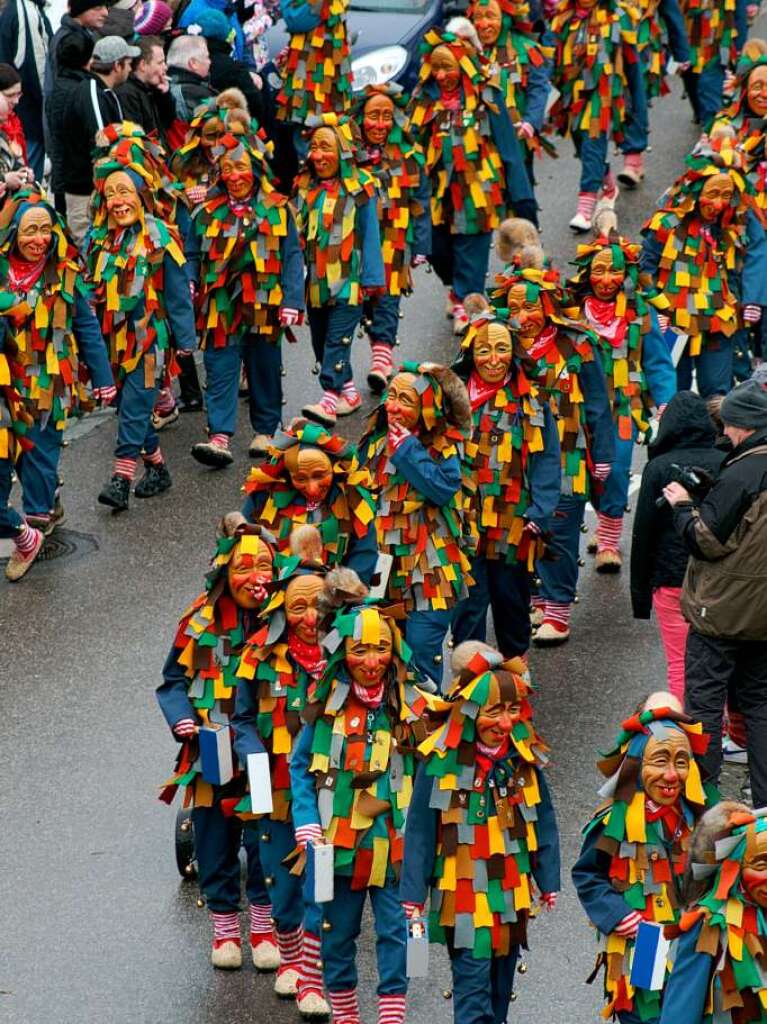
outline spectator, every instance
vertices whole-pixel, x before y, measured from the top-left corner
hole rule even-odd
[[[191,2],[180,4],[177,13],[177,27],[188,33],[190,28],[194,24],[200,24],[200,15],[212,12],[219,13],[226,19],[231,34],[230,39],[236,60],[253,63],[252,53],[249,54],[244,28],[233,3],[228,0],[191,0]]]
[[[690,626],[686,654],[686,710],[712,737],[720,736],[728,686],[734,679],[737,701],[746,723],[748,756],[754,806],[767,804],[767,391],[752,379],[731,390],[721,405],[721,418],[733,448],[722,464],[719,477],[698,508],[683,485],[673,482],[664,487],[664,495],[674,507],[674,525],[691,554],[682,595],[682,609]],[[703,768],[714,784],[718,780],[722,756],[721,744],[713,742],[701,760]]]
[[[110,3],[107,17],[103,25],[96,30],[96,38],[103,38],[114,35],[122,38],[131,44],[135,41],[136,34],[134,23],[140,0],[117,0]]]
[[[0,63],[0,92],[5,99],[8,108],[6,115],[0,118],[0,129],[9,141],[16,155],[26,166],[28,162],[28,151],[23,126],[16,112],[19,103],[22,97],[22,91],[21,78],[18,72],[12,65]]]
[[[0,61],[13,66],[19,72],[21,89],[17,112],[23,126],[27,147],[27,159],[33,169],[36,180],[41,181],[43,176],[45,152],[43,117],[43,86],[47,56],[52,33],[51,25],[45,13],[45,0],[9,0],[0,13]]]
[[[207,43],[210,57],[210,81],[215,94],[230,88],[238,88],[245,96],[250,114],[261,125],[264,119],[262,95],[246,65],[232,57],[232,43],[233,35],[229,20],[219,11],[211,8],[200,12],[194,24],[189,26],[190,31],[197,27]]]
[[[141,52],[137,47],[130,46],[120,37],[112,36],[98,40],[94,47],[89,73],[71,92],[63,113],[63,180],[69,229],[76,242],[81,245],[88,229],[88,208],[93,185],[93,151],[96,134],[103,126],[124,120],[121,105],[115,91],[129,77],[132,59],[139,56]]]
[[[59,75],[54,92],[48,102],[47,111],[50,122],[50,131],[48,137],[48,149],[51,162],[51,190],[58,195],[64,195],[64,154],[69,150],[63,123],[64,113],[71,95],[79,84],[89,77],[87,69],[93,54],[94,42],[93,38],[86,34],[72,33],[60,44],[58,56]]]
[[[635,510],[631,554],[631,597],[634,618],[649,620],[654,609],[667,662],[668,688],[683,704],[685,684],[684,664],[688,627],[680,608],[681,592],[689,556],[687,547],[674,529],[672,512],[667,506],[659,509],[655,506],[664,488],[674,477],[673,465],[701,467],[714,476],[718,471],[725,454],[715,448],[716,430],[705,401],[692,391],[680,391],[671,399],[662,416],[657,437],[650,446]]]
[[[139,56],[133,60],[130,78],[116,90],[123,112],[124,118],[140,125],[147,134],[153,132],[163,141],[175,117],[175,104],[171,95],[164,52],[161,39],[155,36],[142,36],[138,42]]]
[[[140,6],[134,22],[135,31],[141,36],[154,36],[161,35],[169,29],[172,22],[173,11],[170,6],[161,0],[148,0]]]
[[[105,0],[69,0],[68,5],[69,13],[62,16],[60,25],[52,39],[49,48],[44,81],[44,98],[46,106],[58,76],[58,54],[61,43],[73,33],[90,38],[96,43],[97,31],[104,23],[108,15],[108,7]],[[49,126],[51,122],[46,110],[46,116]]]
[[[3,121],[11,114],[10,103],[0,91],[0,181],[4,186],[0,191],[0,197],[5,195],[6,191],[15,191],[32,182],[33,172],[26,164],[21,155],[19,146],[12,143],[11,139],[5,134]]]
[[[182,35],[173,40],[167,54],[168,75],[170,82],[170,91],[174,99],[177,119],[188,124],[191,120],[196,106],[215,94],[210,84],[209,75],[211,64],[207,43],[201,36],[191,35]]]

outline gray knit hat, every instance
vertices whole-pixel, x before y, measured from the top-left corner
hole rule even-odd
[[[748,380],[734,387],[723,399],[720,410],[720,416],[725,425],[729,425],[747,429],[758,429],[767,427],[767,391],[755,380]]]

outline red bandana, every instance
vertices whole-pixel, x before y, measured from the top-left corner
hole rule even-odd
[[[372,708],[377,708],[383,701],[385,686],[385,680],[382,680],[376,688],[368,688],[361,685],[355,681],[352,682],[352,688],[355,696],[365,707]]]
[[[509,381],[509,375],[506,376],[503,381],[496,383],[491,383],[484,381],[476,370],[472,370],[468,384],[468,388],[471,405],[472,410],[476,410],[495,394]]]
[[[317,678],[325,668],[327,662],[322,656],[322,650],[319,644],[308,644],[293,633],[288,632],[288,644],[289,652],[293,660],[308,672],[313,678]]]
[[[628,325],[627,319],[620,317],[616,317],[615,312],[616,305],[615,300],[602,300],[595,296],[587,296],[584,305],[584,310],[590,325],[602,337],[609,341],[615,347],[619,347],[623,341]]]
[[[34,286],[42,274],[48,258],[47,254],[36,263],[32,263],[22,258],[14,252],[10,252],[9,261],[8,285],[16,294],[25,294]]]

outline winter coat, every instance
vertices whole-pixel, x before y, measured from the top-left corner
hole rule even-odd
[[[96,42],[97,35],[82,25],[68,14],[63,14],[59,27],[51,40],[48,52],[43,89],[43,93],[45,104],[45,116],[50,126],[53,122],[48,111],[48,104],[52,95],[54,84],[57,84],[60,73],[57,62],[58,48],[65,37],[73,33],[80,34]]]
[[[681,603],[683,614],[696,632],[711,637],[742,641],[767,641],[767,457],[767,427],[764,427],[735,447],[722,463],[718,479],[698,509],[690,502],[678,503],[674,510],[674,525],[692,555],[685,579]]]
[[[187,122],[191,121],[195,108],[206,100],[216,95],[208,79],[182,68],[176,67],[171,67],[167,70],[170,83],[170,91],[175,103],[176,117],[181,121]]]
[[[64,192],[65,165],[70,146],[67,131],[64,126],[64,112],[80,83],[91,77],[87,71],[63,68],[56,82],[56,88],[49,98],[46,107],[46,115],[49,123],[48,142],[48,152],[51,162],[51,188],[53,192]]]
[[[65,192],[78,195],[89,195],[93,188],[93,151],[96,133],[105,126],[123,120],[122,108],[115,92],[107,88],[98,76],[88,73],[71,91],[64,106],[61,139],[61,183]]]
[[[147,134],[155,132],[162,142],[165,137],[165,133],[172,123],[176,115],[175,102],[170,92],[163,93],[153,86],[147,85],[132,75],[125,83],[117,88],[116,93],[122,107],[124,118],[141,126]]]
[[[106,21],[103,26],[95,31],[96,38],[104,38],[108,36],[118,36],[133,44],[138,37],[134,27],[135,16],[134,11],[110,6]]]
[[[661,419],[657,437],[648,450],[648,462],[644,470],[635,510],[631,554],[631,598],[634,618],[649,619],[652,605],[652,590],[661,587],[682,587],[690,553],[674,528],[672,510],[668,505],[658,510],[655,504],[663,489],[674,477],[673,464],[700,467],[715,477],[725,454],[714,447],[716,431],[703,399],[692,391],[682,391],[671,399]]]
[[[17,112],[24,126],[25,134],[29,139],[43,140],[43,83],[35,60],[33,39],[36,32],[40,35],[47,51],[52,35],[52,28],[44,10],[44,4],[35,0],[8,0],[0,13],[0,62],[12,64],[21,75],[22,96],[17,108]]]

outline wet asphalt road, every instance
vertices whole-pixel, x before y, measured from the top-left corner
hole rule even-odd
[[[79,553],[37,567],[16,587],[0,582],[2,788],[0,805],[0,1021],[10,1024],[279,1024],[298,1020],[294,1007],[276,1001],[268,977],[257,977],[251,967],[230,975],[213,971],[208,962],[209,929],[206,911],[196,908],[197,889],[177,876],[172,847],[174,812],[155,799],[157,788],[171,772],[175,748],[152,697],[179,615],[200,590],[219,515],[239,505],[238,489],[248,467],[246,410],[242,407],[234,468],[218,473],[207,471],[189,458],[189,446],[203,435],[201,415],[185,416],[161,438],[175,482],[172,491],[151,502],[134,501],[130,512],[116,518],[96,503],[96,495],[110,472],[114,427],[111,416],[64,451],[66,529],[86,535]],[[664,685],[664,661],[654,624],[631,620],[626,577],[597,578],[588,564],[583,570],[571,641],[564,648],[532,654],[537,719],[555,754],[549,778],[559,813],[565,874],[560,906],[531,927],[532,948],[508,1019],[524,1024],[586,1024],[597,1019],[601,994],[583,983],[593,964],[594,940],[568,879],[581,828],[597,802],[594,760],[641,694]],[[634,237],[658,194],[675,176],[696,134],[677,82],[672,96],[656,106],[646,184],[619,200],[620,227]],[[566,226],[575,204],[577,169],[569,142],[559,142],[560,159],[537,164],[544,244],[560,267],[573,257],[575,244]],[[454,349],[436,278],[421,269],[401,326],[402,358],[449,359]],[[408,1019],[416,1024],[445,1024],[452,1019],[447,958],[440,948],[432,947],[431,978],[412,983]],[[308,397],[320,397],[306,332],[300,332],[300,345],[286,353],[286,416],[293,416]],[[358,959],[365,1022],[372,1023],[375,963],[370,931],[365,930]],[[356,342],[355,370],[361,386],[368,368],[364,342]],[[356,436],[362,424],[359,416],[343,428]]]

